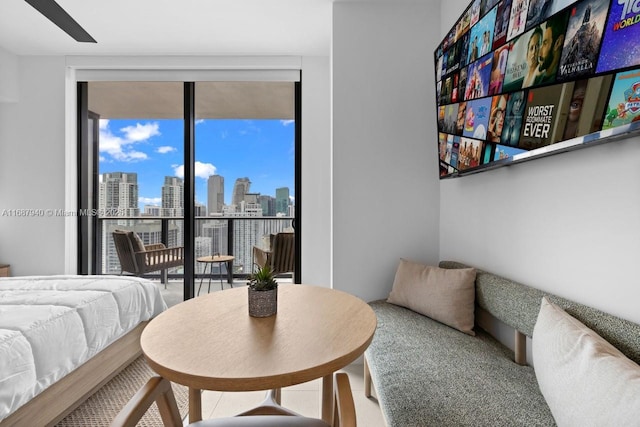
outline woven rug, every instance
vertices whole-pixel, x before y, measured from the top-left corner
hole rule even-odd
[[[139,389],[143,386],[150,377],[156,375],[146,363],[143,357],[139,357],[121,372],[106,384],[74,411],[60,422],[56,427],[92,427],[109,426],[113,419],[135,393]],[[172,383],[173,390],[181,415],[184,417],[188,411],[188,388]],[[163,426],[159,412],[154,402],[137,426],[152,427]]]

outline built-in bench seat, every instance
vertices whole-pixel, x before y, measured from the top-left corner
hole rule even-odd
[[[367,360],[384,417],[389,426],[546,426],[553,425],[553,419],[538,388],[533,368],[513,363],[513,353],[482,330],[478,330],[475,338],[405,308],[381,301],[370,303],[378,318],[378,327],[373,341],[366,353]]]
[[[378,318],[378,326],[373,340],[365,354],[365,394],[370,397],[372,382],[387,425],[391,427],[437,426],[552,426],[556,423],[539,388],[534,369],[526,364],[526,336],[532,336],[542,298],[546,294],[538,290],[477,269],[475,291],[476,310],[485,311],[515,329],[515,353],[497,341],[475,324],[476,336],[471,336],[403,307],[383,301],[370,302]],[[550,296],[551,300],[610,342],[637,364],[640,360],[640,325],[636,324],[562,298]],[[441,268],[462,268],[467,266],[454,262],[440,262]]]

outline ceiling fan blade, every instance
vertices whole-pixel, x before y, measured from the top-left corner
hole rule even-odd
[[[83,29],[66,11],[53,0],[24,0],[77,41],[80,42],[87,42],[96,43],[96,40]]]

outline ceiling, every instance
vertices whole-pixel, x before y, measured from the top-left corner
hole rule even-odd
[[[211,118],[224,119],[278,119],[293,120],[295,116],[294,84],[290,82],[195,82],[195,119],[207,119]],[[179,82],[88,82],[88,107],[90,111],[99,114],[101,118],[116,119],[174,119],[183,117],[183,84]]]
[[[0,0],[0,47],[17,55],[291,55],[328,56],[330,51],[332,0],[56,0],[60,4],[98,43],[78,43],[23,0]]]

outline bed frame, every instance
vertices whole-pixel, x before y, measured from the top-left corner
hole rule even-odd
[[[43,391],[6,418],[0,422],[0,427],[45,426],[53,426],[69,414],[106,383],[142,354],[140,344],[140,335],[148,322],[142,322],[135,328],[117,340],[76,369]]]

